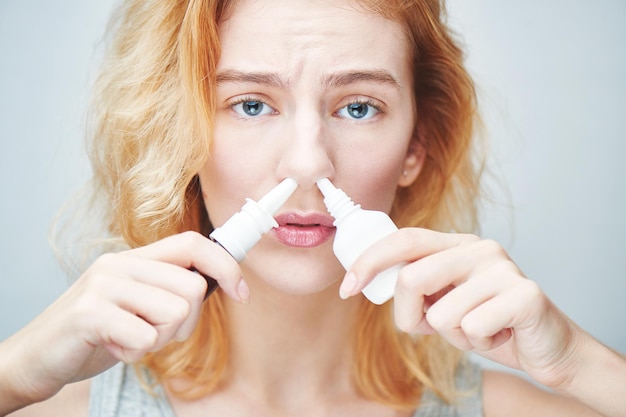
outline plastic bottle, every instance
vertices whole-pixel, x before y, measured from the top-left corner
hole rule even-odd
[[[228,219],[222,226],[217,228],[208,237],[224,248],[237,262],[241,262],[245,257],[247,252],[261,239],[262,235],[278,225],[273,216],[294,192],[298,184],[294,179],[287,178],[271,190],[257,202],[248,198],[241,210]],[[218,285],[214,279],[203,274],[209,285],[206,297],[216,289]]]
[[[334,253],[344,268],[348,270],[359,255],[375,242],[397,230],[397,227],[386,213],[379,211],[365,210],[359,205],[354,203],[342,190],[335,187],[326,177],[317,181],[317,185],[324,196],[324,202],[329,212],[335,219],[334,224],[337,228],[333,246]],[[382,271],[361,291],[367,299],[376,304],[382,304],[393,297],[399,269],[405,264],[399,264]]]

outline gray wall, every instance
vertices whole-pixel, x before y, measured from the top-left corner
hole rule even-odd
[[[477,81],[487,132],[493,151],[490,167],[492,172],[492,202],[485,206],[483,236],[499,239],[528,276],[540,283],[550,297],[570,316],[599,339],[622,352],[626,352],[626,302],[626,257],[623,253],[626,231],[626,186],[622,172],[626,159],[626,142],[622,124],[626,114],[626,47],[626,3],[620,0],[583,1],[579,0],[508,2],[498,0],[455,0],[448,4],[452,23],[464,36],[469,56],[468,64]],[[2,196],[0,219],[0,340],[23,326],[65,289],[66,283],[47,245],[47,229],[56,211],[90,172],[82,150],[83,107],[96,58],[95,51],[113,0],[45,2],[40,0],[0,0],[0,192]]]

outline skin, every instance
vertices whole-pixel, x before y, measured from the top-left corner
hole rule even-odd
[[[438,332],[454,345],[526,372],[535,380],[572,398],[552,394],[514,376],[486,371],[483,388],[485,416],[570,415],[579,416],[618,415],[626,406],[620,392],[626,384],[624,360],[591,338],[561,313],[531,280],[527,279],[498,244],[468,235],[446,234],[420,229],[402,229],[370,247],[345,275],[331,251],[331,239],[307,248],[284,245],[274,234],[267,234],[240,265],[214,243],[196,233],[183,233],[141,248],[100,257],[68,291],[38,318],[0,346],[0,375],[6,375],[0,393],[14,402],[3,404],[0,415],[38,401],[42,402],[13,413],[17,416],[51,415],[86,416],[89,378],[120,360],[131,362],[175,339],[184,341],[195,327],[206,287],[204,280],[187,269],[193,267],[215,278],[228,296],[226,304],[232,341],[232,364],[224,386],[211,396],[187,403],[170,396],[175,412],[180,416],[221,415],[329,415],[393,416],[412,415],[363,400],[350,382],[351,347],[346,336],[355,323],[359,292],[380,270],[405,261],[395,293],[395,317],[398,328],[411,333]],[[397,186],[407,186],[419,176],[424,153],[413,137],[415,120],[407,55],[400,27],[380,17],[354,11],[348,2],[303,1],[293,8],[291,2],[275,0],[256,2],[242,1],[220,31],[224,51],[219,64],[218,109],[212,155],[199,174],[209,216],[217,226],[241,207],[245,196],[257,199],[286,176],[298,180],[299,188],[280,211],[289,213],[325,215],[321,195],[314,184],[319,177],[328,177],[364,207],[388,212]],[[351,121],[345,106],[368,99],[380,109],[370,117]],[[357,72],[359,81],[335,82]],[[256,115],[246,114],[244,108],[262,110]],[[250,74],[263,75],[250,82]]]

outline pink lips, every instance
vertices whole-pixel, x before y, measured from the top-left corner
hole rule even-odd
[[[329,216],[315,213],[303,215],[293,212],[279,214],[275,219],[280,226],[273,229],[274,236],[282,243],[288,246],[297,247],[313,247],[321,245],[333,236],[335,231],[333,224],[333,218]]]

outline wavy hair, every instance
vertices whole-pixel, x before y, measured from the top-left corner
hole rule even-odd
[[[105,207],[104,214],[110,236],[122,238],[130,248],[145,245],[175,233],[193,229],[207,235],[212,229],[202,200],[196,175],[209,155],[215,102],[215,71],[220,54],[218,24],[227,17],[236,2],[231,0],[127,0],[120,6],[110,24],[103,66],[95,85],[90,117],[92,124],[89,149],[94,175],[91,191]],[[399,226],[425,227],[445,231],[472,232],[476,226],[480,165],[475,161],[472,144],[477,117],[474,85],[463,65],[463,53],[447,27],[443,0],[357,0],[363,8],[400,23],[405,30],[413,65],[418,138],[428,154],[421,174],[412,186],[398,189],[391,214]],[[390,302],[380,307],[363,301],[354,340],[355,350],[353,372],[355,384],[364,397],[398,408],[416,408],[424,388],[430,388],[447,402],[455,400],[454,375],[462,354],[437,336],[411,336],[397,331],[392,320]],[[229,345],[222,295],[219,291],[206,300],[197,330],[187,342],[173,342],[160,351],[146,356],[142,362],[164,383],[173,378],[183,378],[189,383],[175,394],[188,399],[200,397],[214,391],[227,372]]]

